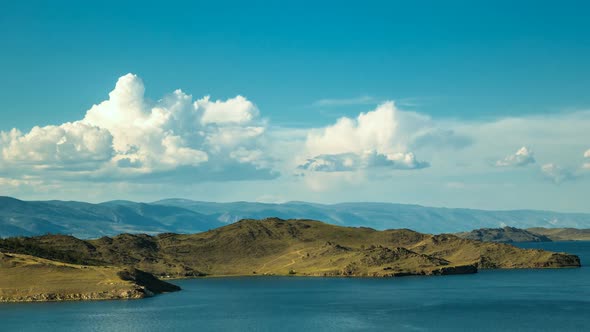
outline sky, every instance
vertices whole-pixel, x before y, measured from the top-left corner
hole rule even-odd
[[[290,2],[116,1],[85,2],[73,1],[5,1],[0,3],[0,194],[29,200],[56,199],[98,202],[116,199],[152,201],[171,196],[210,201],[239,201],[283,202],[294,200],[328,203],[359,201],[399,202],[435,206],[493,209],[538,209],[590,213],[590,61],[590,5],[583,1],[443,1],[365,1],[358,3],[303,1]]]

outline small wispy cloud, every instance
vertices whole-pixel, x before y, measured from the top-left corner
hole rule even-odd
[[[312,103],[312,106],[317,107],[325,107],[340,106],[363,105],[367,105],[376,104],[380,102],[377,98],[370,96],[360,96],[353,98],[338,98],[330,99],[332,98],[318,100]]]
[[[567,181],[573,180],[577,177],[574,173],[567,169],[552,163],[548,163],[541,166],[541,170],[545,176],[556,184],[560,184]]]

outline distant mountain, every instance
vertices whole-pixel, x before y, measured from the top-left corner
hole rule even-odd
[[[230,223],[246,218],[261,219],[271,217],[278,217],[284,219],[294,218],[319,220],[333,224],[347,226],[363,226],[378,229],[387,229],[408,228],[416,231],[428,233],[452,233],[468,231],[481,228],[495,228],[509,226],[521,228],[540,227],[553,228],[557,227],[590,228],[590,214],[578,213],[564,213],[530,210],[494,211],[454,208],[436,208],[413,205],[386,203],[345,203],[329,205],[300,202],[291,202],[280,204],[258,203],[245,202],[223,203],[200,202],[182,199],[168,199],[153,203],[155,204],[180,207],[205,214],[214,217],[220,222]]]
[[[552,240],[548,237],[544,235],[534,233],[527,230],[511,227],[504,227],[502,228],[487,228],[479,229],[468,232],[455,233],[456,236],[466,239],[487,242],[511,243],[514,242],[551,242]]]
[[[380,230],[406,228],[426,233],[456,233],[481,228],[496,228],[508,225],[520,228],[540,227],[551,228],[559,227],[580,228],[590,228],[590,214],[525,210],[509,211],[491,211],[467,209],[436,208],[412,205],[385,203],[346,203],[329,205],[300,202],[291,202],[280,204],[242,202],[224,203],[202,202],[180,199],[168,199],[152,203],[139,203],[127,201],[113,201],[97,204],[78,202],[52,201],[23,201],[8,197],[0,197],[0,237],[41,235],[46,233],[69,234],[82,238],[94,238],[125,233],[142,233],[153,234],[166,232],[181,233],[195,233],[212,229],[244,219],[261,219],[275,217],[286,219],[312,219],[343,226],[369,227]]]
[[[29,202],[7,197],[0,197],[0,237],[41,235],[46,233],[61,234],[69,234],[83,238],[92,238],[123,233],[141,233],[154,234],[166,232],[192,233],[216,228],[225,225],[211,217],[189,210],[178,207],[120,201],[97,204],[57,201]]]

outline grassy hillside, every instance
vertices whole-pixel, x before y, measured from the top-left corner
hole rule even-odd
[[[14,252],[35,253],[49,258],[58,254],[60,260],[98,265],[131,266],[164,277],[174,277],[270,274],[282,275],[343,276],[390,276],[414,274],[418,275],[464,273],[476,272],[476,268],[524,268],[571,267],[581,265],[577,256],[534,250],[520,249],[506,244],[490,243],[462,239],[452,235],[430,235],[418,233],[407,229],[379,231],[368,228],[341,227],[310,220],[285,220],[272,218],[261,220],[244,220],[221,228],[198,234],[163,234],[156,236],[126,234],[86,241],[66,236],[46,236],[5,240],[0,242],[0,250],[8,249]]]
[[[542,228],[539,227],[535,228],[531,228],[527,229],[528,231],[546,236],[554,241],[590,241],[590,229],[561,228]]]
[[[455,235],[462,238],[487,242],[498,242],[502,243],[523,242],[551,242],[550,238],[544,235],[538,234],[530,231],[512,227],[504,227],[502,228],[486,228],[475,230],[468,232],[456,233]]]
[[[141,298],[163,292],[178,290],[176,286],[157,280],[152,276],[140,271],[109,266],[88,266],[64,263],[23,254],[9,254],[0,252],[0,302],[22,302],[72,300],[126,299]]]

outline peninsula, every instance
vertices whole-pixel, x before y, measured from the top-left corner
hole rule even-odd
[[[423,234],[406,229],[378,231],[370,228],[341,227],[311,220],[287,220],[269,218],[261,220],[245,220],[206,232],[195,234],[178,234],[166,233],[155,236],[126,234],[92,240],[83,240],[63,235],[11,238],[0,240],[0,250],[2,254],[2,272],[0,276],[0,297],[1,301],[124,298],[139,298],[151,293],[176,290],[168,284],[155,284],[155,276],[166,279],[208,276],[251,276],[255,275],[310,276],[391,277],[414,275],[441,275],[475,273],[478,269],[549,268],[580,267],[580,259],[574,255],[531,249],[520,249],[507,244],[473,241],[448,234],[436,235]],[[53,288],[66,287],[60,297],[38,295],[57,293]],[[44,285],[37,295],[33,294],[37,285]],[[102,294],[89,297],[71,294]],[[150,279],[150,286],[144,282]]]

